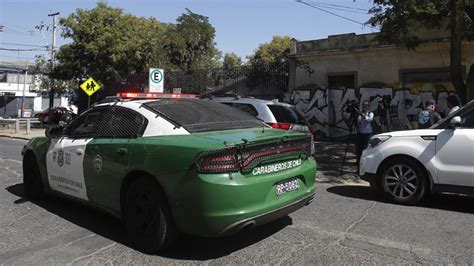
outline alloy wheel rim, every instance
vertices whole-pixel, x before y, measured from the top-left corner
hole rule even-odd
[[[404,164],[398,164],[394,165],[388,169],[384,177],[384,184],[388,192],[393,196],[399,199],[406,199],[411,197],[415,194],[418,189],[419,185],[419,180],[415,170],[408,166]]]

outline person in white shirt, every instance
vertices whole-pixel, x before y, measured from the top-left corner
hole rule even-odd
[[[450,108],[448,115],[450,115],[455,112],[460,108],[460,102],[457,96],[452,94],[447,97],[447,107]]]
[[[362,111],[357,110],[358,114],[357,123],[357,130],[356,149],[356,153],[357,163],[359,166],[359,161],[363,150],[368,147],[368,143],[373,132],[372,123],[374,117],[374,113],[369,110],[369,101],[365,100],[362,105]]]

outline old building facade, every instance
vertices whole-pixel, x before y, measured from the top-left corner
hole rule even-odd
[[[289,74],[289,100],[299,108],[313,125],[317,125],[321,132],[330,137],[336,137],[349,134],[352,127],[344,112],[347,102],[369,100],[380,124],[380,115],[384,116],[382,128],[393,130],[417,128],[417,115],[424,106],[424,100],[431,98],[438,102],[438,111],[443,114],[447,113],[446,99],[449,94],[455,93],[454,87],[450,81],[450,47],[449,32],[423,32],[420,36],[420,45],[414,50],[408,50],[405,45],[381,44],[376,39],[377,33],[357,35],[352,33],[330,36],[326,39],[306,41],[294,41],[291,46],[289,60],[290,65]],[[474,42],[465,41],[462,45],[462,54],[463,74],[465,78],[474,60]]]

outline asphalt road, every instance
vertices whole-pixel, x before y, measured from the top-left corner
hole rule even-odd
[[[247,233],[226,238],[212,239],[183,236],[175,246],[159,255],[145,255],[131,248],[119,221],[104,214],[54,196],[38,202],[30,202],[24,199],[19,151],[26,142],[0,138],[0,264],[40,265],[53,264],[174,264],[205,263],[228,264],[350,264],[385,263],[474,264],[474,202],[472,198],[453,195],[440,195],[432,197],[420,206],[408,207],[386,203],[366,186],[350,185],[319,184],[314,203],[280,220]]]

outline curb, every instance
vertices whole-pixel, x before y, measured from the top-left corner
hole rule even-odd
[[[0,137],[5,138],[17,139],[24,140],[30,140],[31,138],[32,137],[27,138],[29,137],[21,137],[15,136],[5,135],[1,135],[0,133]]]
[[[342,185],[354,185],[365,186],[369,186],[369,183],[365,181],[361,180],[356,180],[338,179],[335,178],[333,179],[318,178],[314,181],[318,184],[323,184]]]

